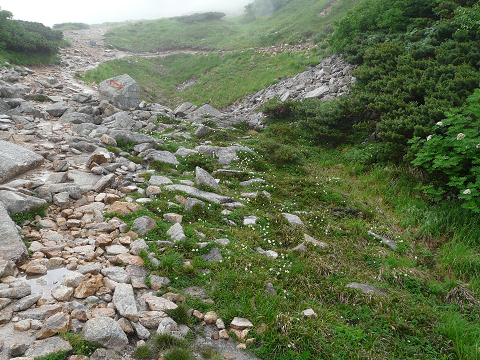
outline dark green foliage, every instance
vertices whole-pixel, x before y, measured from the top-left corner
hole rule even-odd
[[[69,342],[73,349],[73,354],[80,355],[91,356],[95,350],[103,346],[93,344],[85,340],[81,335],[73,333],[63,333],[59,335]]]
[[[32,211],[28,213],[24,213],[12,214],[11,218],[16,224],[20,224],[24,221],[33,221],[37,215],[44,217],[49,206],[49,204],[46,204],[40,208]]]
[[[139,346],[135,351],[133,355],[134,358],[137,359],[151,359],[153,356],[153,352],[148,346],[144,345],[143,346]]]
[[[44,357],[36,358],[36,360],[64,360],[68,359],[68,354],[70,353],[63,351],[59,351],[61,352],[54,353]]]
[[[193,360],[194,356],[191,350],[187,349],[175,348],[166,354],[164,357],[165,360]]]
[[[179,324],[187,324],[190,317],[188,313],[188,309],[184,304],[180,304],[176,309],[166,310],[165,312],[175,321]]]
[[[173,19],[182,23],[189,24],[200,22],[219,20],[226,16],[226,14],[222,12],[207,12],[205,13],[198,13],[191,15],[182,16],[176,17]]]
[[[118,139],[117,142],[117,146],[124,151],[131,152],[133,149],[136,144],[132,141],[126,141],[122,139]]]
[[[433,129],[432,133],[425,138],[416,137],[409,142],[416,153],[413,164],[423,169],[430,174],[430,182],[423,189],[441,199],[445,195],[457,196],[465,201],[464,206],[476,212],[480,212],[480,163],[479,159],[480,143],[480,88],[467,99],[467,106],[462,110],[455,110],[447,114],[445,120],[436,124]]]
[[[187,348],[188,346],[188,341],[184,340],[181,340],[176,338],[171,335],[165,334],[161,334],[163,335],[155,335],[154,340],[154,344],[155,348],[161,351],[162,350],[168,349],[173,347],[182,348]]]
[[[12,20],[13,13],[4,10],[0,10],[0,55],[11,62],[19,64],[31,64],[52,61],[62,43],[63,36],[62,32],[54,30],[39,23],[16,20]]]

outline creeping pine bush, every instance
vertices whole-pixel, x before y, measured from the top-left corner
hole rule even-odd
[[[476,89],[474,93],[468,97],[466,106],[462,109],[457,109],[447,113],[444,120],[436,123],[433,129],[433,133],[422,139],[417,137],[411,140],[412,148],[417,151],[413,164],[422,168],[430,175],[431,182],[424,187],[425,191],[438,197],[451,193],[464,201],[463,206],[476,212],[480,212],[480,89]]]

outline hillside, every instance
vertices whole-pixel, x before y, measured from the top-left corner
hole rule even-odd
[[[345,12],[360,1],[341,0],[337,1],[327,0],[297,0],[287,2],[285,6],[265,17],[252,18],[245,15],[237,18],[222,18],[218,20],[210,20],[190,22],[181,21],[177,18],[141,21],[111,28],[106,35],[106,43],[114,47],[135,52],[153,52],[177,49],[212,50],[235,50],[256,47],[265,47],[274,45],[306,43],[310,39],[319,42],[325,39],[327,33],[332,31],[334,21],[339,19]]]

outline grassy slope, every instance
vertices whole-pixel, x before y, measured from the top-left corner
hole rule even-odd
[[[333,6],[330,16],[318,16],[321,12],[331,5],[332,0],[298,0],[292,2],[269,17],[264,19],[258,19],[250,23],[244,23],[243,17],[235,18],[226,18],[216,21],[191,24],[184,24],[172,19],[164,19],[149,21],[141,21],[117,27],[110,29],[106,35],[106,43],[119,48],[137,52],[147,51],[151,52],[174,49],[188,49],[211,50],[219,49],[230,50],[253,47],[275,45],[285,43],[295,43],[320,34],[320,38],[324,34],[332,29],[333,22],[359,1],[351,1],[341,0],[338,5]]]
[[[137,216],[148,215],[157,220],[158,227],[144,237],[161,262],[158,268],[146,263],[152,272],[172,279],[171,287],[180,292],[186,286],[204,286],[216,303],[212,304],[187,296],[187,305],[203,312],[216,311],[227,324],[234,316],[246,317],[264,332],[250,332],[249,336],[257,339],[250,349],[263,359],[344,359],[367,358],[394,359],[477,359],[480,330],[478,323],[479,310],[470,297],[480,290],[478,278],[480,230],[476,219],[454,204],[434,207],[420,197],[415,187],[419,181],[401,169],[364,167],[357,164],[358,149],[350,148],[324,150],[299,143],[299,132],[290,124],[273,124],[260,133],[231,130],[227,133],[215,132],[204,139],[220,145],[236,141],[255,149],[260,156],[242,155],[230,168],[246,171],[241,179],[223,178],[221,194],[238,198],[242,192],[267,190],[271,195],[271,199],[261,195],[256,199],[241,199],[247,205],[226,216],[220,215],[221,207],[214,204],[187,213],[181,205],[173,208],[167,203],[176,202],[175,193],[164,191],[155,202],[146,205],[147,211],[123,219],[130,225]],[[194,179],[194,175],[182,173],[198,165],[210,171],[220,167],[215,160],[202,155],[181,160],[177,168],[162,166],[157,171],[174,179]],[[169,224],[162,215],[173,211],[182,215],[187,240],[167,249],[156,247],[155,241],[165,239]],[[231,244],[220,249],[224,257],[223,262],[207,264],[201,257],[217,245],[212,241],[220,237],[230,239]],[[306,253],[289,251],[304,240],[304,232],[329,245],[326,250],[308,245]],[[387,290],[387,295],[366,294],[344,287],[350,282],[366,283]],[[280,213],[299,211],[306,227],[290,227]],[[197,140],[165,139],[167,143],[162,149],[173,151],[180,146],[193,147]],[[371,230],[396,241],[398,249],[394,251],[367,233]],[[238,181],[256,177],[265,178],[266,184],[243,188]],[[278,252],[279,256],[275,261],[256,252],[257,247]],[[211,243],[205,248],[197,248],[201,240],[194,230],[203,232]],[[319,315],[314,319],[304,319],[299,313],[310,307]],[[256,226],[243,226],[243,216],[259,216]],[[268,282],[273,284],[278,295],[268,295],[264,289]],[[192,268],[181,267],[184,259],[190,260]],[[238,225],[232,226],[224,221],[225,217]],[[187,131],[195,131],[191,125],[187,125]]]
[[[146,100],[174,107],[186,101],[199,105],[208,102],[213,106],[219,108],[229,105],[246,95],[257,91],[266,87],[280,78],[294,75],[305,70],[306,66],[318,64],[318,57],[311,56],[307,53],[293,53],[287,52],[274,56],[250,50],[242,52],[229,52],[225,54],[214,53],[193,55],[187,54],[172,55],[165,58],[144,58],[136,57],[111,61],[101,65],[96,69],[88,71],[84,77],[85,81],[98,83],[108,78],[122,74],[127,73],[139,83],[142,89],[142,95]],[[176,86],[191,79],[198,79],[196,84],[180,92],[176,92]]]
[[[278,124],[260,133],[247,133],[252,137],[245,141],[243,132],[230,132],[225,140],[237,140],[257,150],[263,156],[253,158],[246,155],[231,167],[255,172],[249,176],[264,177],[268,185],[262,188],[272,194],[272,201],[263,197],[247,202],[247,208],[235,210],[228,218],[238,223],[236,227],[227,226],[215,205],[199,211],[185,212],[182,206],[174,211],[184,215],[184,226],[188,240],[164,252],[152,245],[151,250],[157,253],[161,266],[152,272],[170,277],[176,291],[191,285],[206,286],[215,302],[215,306],[188,297],[188,305],[203,311],[216,310],[227,323],[235,316],[247,317],[258,327],[265,323],[266,329],[262,334],[250,333],[256,340],[252,350],[263,359],[340,359],[350,358],[411,359],[479,359],[479,309],[475,302],[480,290],[480,230],[478,218],[454,203],[432,206],[416,189],[419,179],[404,170],[391,167],[367,167],[359,164],[365,152],[358,148],[320,149],[303,144],[293,124]],[[293,73],[313,60],[305,58],[310,54],[292,55],[295,62],[289,65],[285,58],[256,57],[248,52],[223,55],[179,55],[160,60],[138,59],[133,68],[134,58],[110,62],[99,70],[87,73],[87,79],[98,81],[126,70],[137,71],[146,97],[175,105],[187,99],[199,103],[211,100],[214,107],[232,102],[241,92],[227,98],[225,88],[238,83],[240,88],[251,85],[253,91],[262,84],[256,81],[262,74],[272,81],[278,77]],[[205,233],[209,240],[226,236],[232,241],[222,263],[206,264],[199,256],[212,248],[197,249],[196,243],[202,240],[195,235],[194,229]],[[169,225],[162,218],[162,213],[172,211],[166,204],[175,200],[173,193],[163,192],[159,200],[147,206],[146,214],[158,219],[158,228],[147,236],[147,240],[163,240]],[[309,247],[305,254],[286,251],[302,242],[304,231],[331,246],[326,251]],[[241,47],[258,43],[260,26],[268,36],[274,34],[276,27],[266,19],[253,25],[253,39],[236,40]],[[388,290],[387,296],[364,294],[344,287],[353,281],[370,284]],[[307,229],[292,229],[284,222],[280,212],[307,211],[302,217]],[[182,170],[193,170],[197,164],[211,171],[216,167],[206,159],[183,160]],[[391,250],[368,234],[368,229],[397,241],[398,250]],[[238,181],[230,179],[230,183],[223,183],[222,193],[238,197],[240,192],[256,189],[238,189]],[[181,93],[174,93],[175,86],[196,76],[200,79],[198,84]],[[279,260],[270,260],[253,251],[257,246],[280,253]],[[180,145],[193,146],[192,140],[168,140],[165,149],[174,150]],[[242,226],[242,216],[259,215],[258,226]],[[317,319],[303,320],[299,312],[310,307],[319,315]],[[265,295],[264,286],[270,281],[278,292],[276,296]],[[191,260],[193,270],[175,266],[182,258]],[[178,176],[175,170],[167,168],[158,170],[172,177]],[[206,138],[219,145],[224,134]],[[267,61],[273,61],[274,71],[267,72]],[[222,47],[235,42],[222,39]],[[192,43],[186,40],[182,46],[190,47]],[[287,72],[278,74],[282,65]],[[200,269],[210,269],[207,276]],[[280,40],[289,39],[283,32]],[[224,229],[221,237],[216,229]]]

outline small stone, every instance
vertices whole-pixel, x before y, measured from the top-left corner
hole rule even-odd
[[[248,319],[237,317],[235,317],[232,321],[230,325],[233,329],[242,330],[243,330],[249,327],[253,327],[253,325]]]
[[[178,214],[172,213],[166,213],[168,214],[164,214],[163,217],[164,219],[172,223],[177,223],[181,224],[183,219],[183,216]]]
[[[225,329],[225,325],[222,319],[221,318],[217,318],[216,323],[216,328],[220,330]]]
[[[194,310],[192,315],[198,320],[201,321],[203,320],[204,316],[202,313],[197,310]]]
[[[20,332],[29,330],[31,327],[31,320],[29,319],[23,319],[25,320],[21,320],[16,323],[15,322],[14,328],[15,330],[20,331]]]
[[[226,329],[223,329],[219,331],[219,337],[222,339],[228,340],[230,338],[228,333]]]
[[[241,343],[237,345],[236,348],[239,349],[246,349],[246,345],[245,343]]]
[[[216,332],[214,332],[211,336],[212,339],[214,340],[218,340],[219,338],[219,334]]]
[[[209,311],[211,312],[207,312],[204,316],[204,320],[207,324],[211,324],[216,323],[218,317],[216,313],[213,311]]]
[[[314,311],[314,310],[310,308],[302,311],[302,315],[307,318],[316,318],[317,316],[317,315]]]

